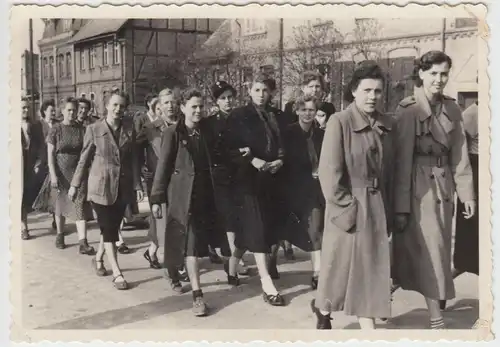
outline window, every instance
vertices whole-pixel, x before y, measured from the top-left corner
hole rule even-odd
[[[70,31],[72,27],[72,25],[73,19],[63,19],[63,30],[66,31]]]
[[[109,48],[110,44],[108,43],[104,43],[103,46],[103,56],[102,60],[103,62],[103,66],[108,66],[109,64]]]
[[[96,58],[96,54],[95,47],[91,47],[89,50],[89,69],[93,69],[95,68]]]
[[[49,59],[49,79],[53,80],[54,78],[54,58],[52,55]]]
[[[113,64],[120,64],[120,43],[118,42],[114,42],[113,55]]]
[[[243,31],[243,35],[251,35],[262,34],[266,32],[266,21],[261,19],[246,19],[244,20]]]
[[[48,60],[45,56],[43,59],[43,78],[45,79],[49,78],[49,69]]]
[[[311,22],[314,27],[325,26],[329,26],[333,25],[333,21],[331,19],[317,18]]]
[[[66,56],[66,75],[67,77],[71,77],[72,73],[72,66],[71,57],[71,53],[67,53]]]
[[[80,70],[84,70],[86,69],[85,52],[83,49],[81,50],[80,51]]]
[[[59,78],[63,78],[65,77],[65,73],[64,68],[65,68],[64,63],[64,55],[60,54],[57,58],[58,62],[58,74]]]

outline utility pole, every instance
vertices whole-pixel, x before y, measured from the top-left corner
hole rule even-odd
[[[446,46],[446,18],[443,18],[442,24],[441,37],[441,42],[442,46],[441,48],[443,52],[445,52]]]
[[[35,112],[36,106],[34,94],[35,88],[35,64],[34,60],[33,43],[33,20],[31,17],[29,20],[29,33],[30,57],[29,64],[30,62],[30,67],[31,77],[30,75],[31,83],[30,93],[31,97],[31,108],[33,113],[33,117],[36,113]]]
[[[284,48],[284,19],[280,17],[280,28],[279,45],[280,77],[279,88],[280,92],[279,97],[279,105],[280,109],[282,109],[283,97],[283,75],[284,67],[283,69],[284,62],[283,64]]]

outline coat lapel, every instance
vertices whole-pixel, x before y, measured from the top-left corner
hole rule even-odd
[[[114,138],[105,119],[101,120],[96,127],[96,135],[101,136],[106,139],[106,141],[117,149],[118,147]]]
[[[133,131],[132,122],[126,121],[124,121],[120,130],[119,141],[119,147],[121,148],[131,140],[133,136],[132,133]]]

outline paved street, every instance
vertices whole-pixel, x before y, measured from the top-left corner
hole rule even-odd
[[[55,234],[50,228],[50,220],[46,214],[34,215],[30,219],[30,226],[34,239],[23,242],[23,289],[22,298],[23,328],[28,329],[213,329],[314,329],[315,320],[308,305],[314,295],[309,286],[310,264],[306,254],[296,250],[297,261],[287,263],[280,254],[280,265],[281,279],[276,283],[289,303],[288,307],[272,307],[264,303],[260,295],[260,282],[258,276],[242,277],[242,286],[230,289],[225,280],[225,274],[220,265],[213,265],[207,260],[202,260],[202,281],[205,297],[212,308],[212,315],[207,318],[196,318],[191,313],[191,292],[179,296],[170,294],[162,270],[150,269],[142,255],[148,244],[145,230],[125,230],[124,237],[134,253],[118,256],[125,276],[133,288],[127,291],[117,291],[112,286],[111,277],[97,277],[91,267],[91,257],[77,254],[77,236],[73,224],[67,228],[71,235],[66,237],[67,249],[57,250],[54,244]],[[449,302],[449,308],[444,314],[445,321],[451,329],[466,329],[472,327],[478,315],[478,292],[477,277],[465,274],[456,279],[457,299]],[[387,323],[379,322],[379,328],[423,329],[427,327],[428,321],[423,298],[416,293],[399,290],[394,296],[393,316]],[[359,329],[355,317],[347,317],[341,313],[335,313],[332,324],[339,329]],[[90,223],[89,242],[97,247],[99,232],[96,223]],[[147,204],[143,203],[140,210],[147,210]],[[247,255],[249,262],[253,265],[252,257]]]

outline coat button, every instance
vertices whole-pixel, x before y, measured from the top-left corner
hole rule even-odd
[[[372,153],[377,153],[378,152],[378,148],[376,147],[372,147],[371,149]]]
[[[444,200],[445,202],[449,202],[450,200],[447,196]]]
[[[439,198],[436,202],[437,204],[441,204],[441,200]]]
[[[432,179],[436,178],[435,177],[434,174],[431,174],[430,177]]]

